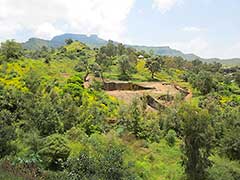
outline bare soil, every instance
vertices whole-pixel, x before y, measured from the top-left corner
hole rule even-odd
[[[143,97],[144,96],[150,96],[156,100],[160,103],[167,106],[171,104],[171,102],[162,100],[159,99],[163,95],[168,95],[175,98],[177,96],[183,95],[181,96],[183,96],[185,100],[190,100],[192,97],[192,93],[188,90],[186,90],[177,85],[168,83],[160,82],[147,82],[133,83],[125,81],[104,80],[106,81],[104,86],[105,88],[105,92],[109,95],[114,97],[123,102],[127,104],[130,104],[134,99]],[[87,82],[84,83],[85,88],[89,88],[90,84],[92,83],[93,79],[97,80],[101,80],[92,76],[88,76],[87,78]]]

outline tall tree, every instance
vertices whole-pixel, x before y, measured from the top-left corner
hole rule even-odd
[[[118,58],[118,62],[120,74],[120,79],[123,80],[128,80],[130,79],[130,75],[131,73],[134,69],[134,68],[130,62],[129,59],[129,57],[125,55],[123,55]]]
[[[103,83],[104,81],[104,79],[103,72],[107,70],[107,69],[111,64],[112,63],[111,58],[104,53],[99,52],[96,56],[96,63],[99,65],[100,69],[99,67],[100,72],[99,72],[101,76]]]
[[[207,177],[207,168],[211,166],[211,161],[208,159],[211,154],[211,149],[212,147],[214,134],[211,126],[210,125],[210,116],[206,110],[202,110],[198,108],[191,105],[185,105],[180,109],[179,114],[180,118],[183,119],[183,140],[184,144],[182,150],[184,155],[182,159],[185,170],[186,175],[188,180],[205,180]]]
[[[194,82],[193,81],[193,86],[199,90],[203,95],[205,95],[211,92],[214,87],[215,87],[215,83],[211,74],[212,73],[210,73],[206,71],[201,71],[197,76]]]
[[[155,73],[160,71],[163,63],[163,61],[161,57],[151,57],[147,59],[146,63],[145,67],[146,66],[151,73],[152,80],[153,78],[154,80]]]

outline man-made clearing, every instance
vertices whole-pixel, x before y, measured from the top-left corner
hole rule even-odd
[[[164,83],[158,82],[142,82],[140,83],[136,83],[135,86],[138,87],[142,87],[142,89],[138,90],[121,90],[123,89],[117,90],[110,90],[106,89],[106,93],[126,103],[130,103],[134,100],[132,99],[138,98],[149,95],[155,99],[160,99],[158,98],[162,95],[170,95],[175,97],[178,95],[180,95],[180,92],[172,85]],[[133,86],[132,83],[124,82],[120,82],[121,85],[125,83],[126,85],[124,86]]]
[[[169,105],[171,105],[174,100],[178,97],[187,100],[191,99],[192,95],[193,94],[189,91],[177,85],[169,83],[159,82],[143,82],[135,83],[124,81],[105,80],[103,87],[103,88],[107,94],[116,98],[122,102],[129,104],[135,99],[139,99],[140,98],[145,97],[146,100],[148,105],[154,109],[163,108]],[[94,79],[100,82],[100,78],[95,78],[90,76],[87,78],[89,82],[85,82],[85,87],[88,88]]]

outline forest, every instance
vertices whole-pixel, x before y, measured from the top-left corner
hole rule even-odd
[[[240,67],[235,65],[227,66],[217,63],[207,63],[199,60],[187,61],[180,57],[160,56],[151,52],[140,51],[122,44],[111,41],[99,48],[91,48],[83,43],[66,38],[64,46],[57,48],[50,48],[43,46],[36,50],[24,49],[21,44],[13,40],[2,42],[0,48],[0,179],[7,180],[130,180],[240,180]]]

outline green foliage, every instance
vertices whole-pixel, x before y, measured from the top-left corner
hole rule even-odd
[[[16,139],[15,127],[14,124],[22,117],[22,113],[23,107],[21,103],[21,98],[22,100],[21,94],[17,91],[13,89],[6,90],[4,89],[0,89],[0,156],[1,158],[11,153],[14,149],[12,144],[10,142]]]
[[[123,56],[120,56],[118,60],[119,68],[120,76],[119,74],[119,79],[122,80],[129,80],[131,77],[131,73],[132,73],[134,68],[133,64],[130,63],[129,58],[129,57],[125,55],[121,55]]]
[[[214,87],[215,89],[215,83],[210,73],[208,72],[201,71],[197,76],[193,83],[193,86],[199,90],[203,95],[205,95],[209,93],[213,90]]]
[[[71,39],[66,39],[65,42],[68,46],[69,45],[73,43],[73,40]]]
[[[187,105],[182,107],[180,111],[180,115],[183,120],[183,135],[184,133],[183,140],[184,143],[183,148],[183,166],[185,167],[185,171],[187,176],[187,179],[192,180],[202,180],[207,178],[207,168],[211,166],[211,161],[208,159],[211,154],[211,150],[213,142],[213,130],[210,125],[210,121],[208,112],[204,110],[201,110],[191,105]]]
[[[23,78],[23,80],[26,86],[30,91],[31,92],[35,94],[35,92],[36,94],[41,84],[41,80],[38,73],[35,71],[31,69],[30,70],[28,73],[27,72]]]
[[[234,161],[230,161],[230,160],[218,157],[214,157],[213,162],[214,160],[214,164],[213,167],[210,168],[208,172],[209,172],[209,176],[208,179],[211,180],[238,180],[240,177],[240,166],[238,162]]]
[[[10,61],[18,59],[22,56],[22,52],[23,52],[21,44],[16,42],[13,40],[8,40],[5,42],[1,43],[0,49],[0,53],[5,57],[3,58],[7,61]]]
[[[130,106],[128,107],[124,107],[126,106],[121,107],[119,114],[119,122],[125,129],[126,130],[130,132],[138,138],[144,139],[153,142],[159,142],[160,139],[162,135],[162,133],[159,127],[159,121],[155,117],[150,114],[148,114],[144,111],[140,105],[140,101],[134,100]]]
[[[225,112],[222,117],[224,121],[223,126],[223,137],[221,140],[221,151],[227,155],[230,159],[236,160],[240,160],[240,141],[239,137],[240,125],[240,111],[239,106],[238,108],[228,109],[225,110]]]
[[[85,132],[89,135],[95,132],[103,132],[107,130],[108,130],[107,124],[106,121],[109,114],[109,110],[107,106],[100,101],[94,101],[94,96],[84,93],[83,98],[82,106],[80,108],[80,117],[79,117],[81,122],[80,126],[85,129]]]
[[[28,116],[30,123],[29,125],[31,125],[39,130],[41,136],[47,136],[55,133],[59,133],[63,132],[63,126],[60,120],[59,114],[58,114],[57,110],[49,97],[44,97],[46,98],[39,99],[35,104],[31,104],[32,107],[29,110]]]
[[[64,88],[64,92],[67,93],[71,94],[76,100],[77,98],[78,103],[81,104],[81,98],[83,90],[83,82],[82,78],[78,75],[76,75],[68,79],[66,84]]]
[[[63,165],[64,163],[67,159],[70,153],[70,150],[68,146],[67,145],[67,140],[61,135],[57,134],[53,134],[53,135],[47,137],[42,148],[40,149],[39,153],[46,167],[52,170],[59,170],[63,169]]]
[[[148,70],[151,72],[152,78],[153,80],[154,78],[155,73],[160,71],[163,63],[163,61],[161,57],[155,57],[153,58],[149,58],[147,59],[145,67],[149,69]]]
[[[240,72],[237,72],[235,75],[235,81],[238,85],[239,87],[240,85]]]
[[[24,178],[41,179],[118,179],[179,180],[185,177],[192,180],[209,178],[214,180],[223,178],[233,180],[239,179],[239,136],[239,97],[238,75],[239,67],[226,68],[217,63],[206,64],[198,60],[191,62],[178,57],[156,57],[151,53],[142,52],[111,41],[106,46],[92,50],[83,43],[69,40],[66,46],[55,49],[43,47],[35,51],[24,51],[24,55],[14,41],[6,42],[4,48],[11,50],[8,60],[1,49],[0,59],[4,61],[0,66],[0,156],[6,158],[9,169],[4,169],[4,174],[13,172]],[[149,76],[176,85],[187,88],[193,96],[192,100],[199,108],[192,105],[183,105],[183,99],[175,98],[173,102],[164,103],[168,107],[159,111],[151,110],[144,99],[133,101],[131,105],[125,105],[103,91],[101,82],[98,78],[92,83],[92,76],[99,77],[104,81],[103,73],[107,81],[120,79],[140,82],[149,80]],[[83,84],[89,76],[90,89],[84,88]],[[153,97],[159,100],[162,94],[157,94]],[[155,90],[150,90],[145,93],[153,93]],[[180,165],[182,156],[183,167]],[[183,144],[181,150],[179,144]],[[219,154],[223,158],[217,158]],[[143,92],[133,92],[137,94]]]
[[[11,141],[16,139],[15,129],[13,125],[14,119],[12,113],[7,110],[1,110],[0,113],[0,158],[4,157],[4,156],[9,154],[12,152],[13,148],[11,144]]]
[[[69,178],[72,179],[103,179],[103,180],[107,179],[112,180],[130,179],[134,179],[138,176],[131,172],[131,168],[126,165],[123,158],[125,153],[125,148],[115,140],[108,140],[104,138],[99,135],[94,135],[89,139],[91,150],[89,149],[82,150],[77,158],[73,158],[68,160],[67,166],[67,170],[69,173]]]
[[[176,132],[173,130],[169,130],[165,138],[168,143],[169,146],[171,147],[175,145],[176,139]]]

